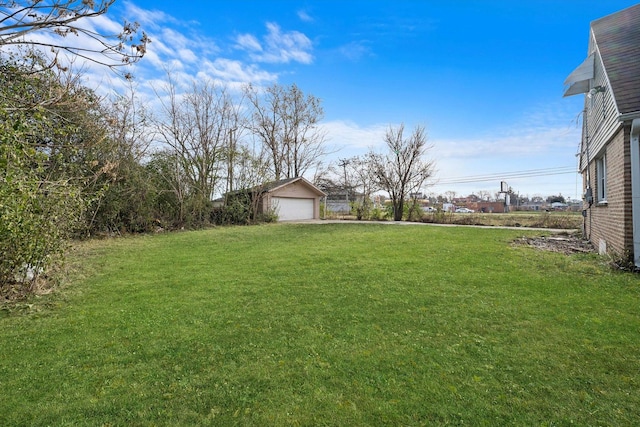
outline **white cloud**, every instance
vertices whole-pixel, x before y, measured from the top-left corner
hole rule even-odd
[[[472,158],[482,158],[498,156],[524,157],[546,153],[576,149],[576,141],[579,141],[579,132],[573,131],[566,128],[528,128],[512,133],[480,137],[471,139],[449,140],[436,140],[432,142],[439,148],[439,154],[445,157]]]
[[[179,22],[171,16],[162,11],[156,10],[151,10],[143,9],[130,2],[125,2],[125,15],[131,20],[139,23],[148,31],[161,29],[166,23],[179,24]]]
[[[308,22],[312,22],[314,21],[313,17],[308,14],[305,10],[299,10],[297,13],[298,16],[301,21]]]
[[[152,41],[147,50],[148,53],[155,53],[162,62],[174,57],[187,62],[196,62],[201,55],[204,49],[211,49],[211,42],[200,40],[196,37],[190,37],[174,29],[168,28],[163,28],[160,32],[150,34]]]
[[[283,32],[278,24],[272,23],[266,23],[268,33],[261,44],[255,36],[247,34],[242,35],[236,38],[237,47],[248,52],[251,59],[257,62],[276,63],[282,63],[297,62],[305,64],[309,64],[313,61],[313,57],[310,51],[312,50],[312,43],[310,39],[302,33],[295,31]]]
[[[243,49],[249,51],[253,51],[258,52],[262,51],[262,47],[256,37],[250,34],[243,34],[238,36],[236,40],[238,48]]]
[[[338,49],[339,53],[346,58],[352,61],[357,61],[366,56],[371,56],[372,54],[371,49],[367,46],[366,46],[365,42],[360,41],[358,42],[352,42],[342,46]]]
[[[198,61],[198,57],[195,52],[189,49],[178,49],[176,52],[177,55],[182,61],[192,63]]]
[[[101,15],[90,19],[85,20],[84,23],[89,26],[93,26],[94,31],[101,33],[115,35],[119,34],[123,29],[123,25],[110,19],[105,15]],[[82,21],[78,21],[79,26]]]
[[[352,155],[364,154],[370,148],[375,149],[383,144],[384,135],[389,125],[376,124],[368,127],[362,127],[351,121],[335,120],[322,123],[323,128],[327,131],[327,139],[334,145],[342,151],[355,154]],[[340,157],[344,157],[344,153],[340,152]]]
[[[211,61],[206,61],[202,66],[203,71],[218,79],[229,82],[254,83],[258,84],[272,82],[277,80],[277,74],[271,73],[260,69],[254,65],[247,65],[239,61],[221,58]]]
[[[283,31],[276,23],[267,23],[266,34],[260,39],[251,34],[244,34],[236,37],[231,44],[219,46],[216,40],[206,37],[190,22],[180,21],[162,11],[142,9],[130,2],[124,2],[124,13],[129,21],[138,21],[142,29],[151,39],[144,57],[130,68],[119,68],[123,73],[131,72],[138,81],[162,79],[168,69],[181,82],[200,75],[206,75],[217,82],[234,85],[241,85],[246,83],[269,84],[277,81],[279,74],[287,70],[266,70],[259,63],[284,64],[295,62],[309,64],[312,60],[312,42],[303,34],[296,31]],[[110,78],[116,76],[107,68],[95,62],[105,62],[105,57],[99,53],[105,47],[92,37],[70,35],[63,39],[52,32],[32,33],[34,39],[41,43],[71,45],[83,50],[94,62],[75,59],[75,68],[83,68],[87,84],[94,89],[101,84],[120,88]],[[111,13],[91,19],[80,20],[78,24],[95,34],[118,34],[122,29],[122,19],[116,14]],[[251,62],[238,58],[234,48],[248,52]],[[121,57],[112,54],[109,63],[121,64]],[[72,61],[61,54],[60,58],[68,62]],[[109,91],[107,87],[99,92]]]

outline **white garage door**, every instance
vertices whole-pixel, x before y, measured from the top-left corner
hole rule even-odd
[[[313,199],[294,198],[272,197],[272,205],[276,211],[279,220],[300,220],[313,219],[314,215],[314,206]]]

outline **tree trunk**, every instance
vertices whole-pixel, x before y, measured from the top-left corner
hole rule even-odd
[[[403,199],[399,199],[399,200],[393,202],[394,210],[394,221],[402,221],[404,200]]]

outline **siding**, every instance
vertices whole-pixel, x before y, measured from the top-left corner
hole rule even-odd
[[[589,50],[595,53],[595,58],[594,81],[591,87],[602,86],[606,88],[605,92],[596,93],[591,98],[585,97],[585,114],[583,119],[584,127],[582,146],[581,166],[581,170],[584,170],[589,162],[602,154],[605,145],[620,128],[621,124],[618,118],[619,114],[616,105],[614,97],[610,87],[596,43],[592,36]],[[593,179],[596,176],[591,173]]]

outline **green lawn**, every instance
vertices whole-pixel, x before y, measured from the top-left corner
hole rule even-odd
[[[526,230],[513,230],[364,224],[276,225],[227,228],[84,243],[73,257],[84,265],[74,281],[60,292],[0,312],[0,426],[27,426],[322,425],[360,426],[369,425],[640,425],[640,278],[634,274],[614,272],[594,255],[567,256],[509,244]]]

